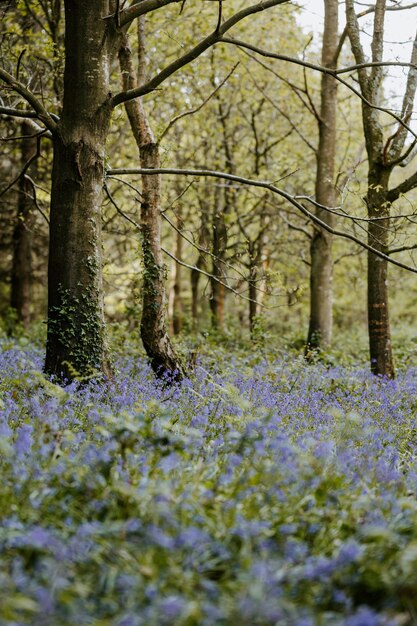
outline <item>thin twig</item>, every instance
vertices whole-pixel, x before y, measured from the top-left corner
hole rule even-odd
[[[208,97],[203,100],[197,107],[188,110],[174,117],[169,123],[160,136],[159,141],[160,143],[162,140],[176,122],[183,118],[187,116],[192,115],[200,111],[217,93],[223,86],[234,72],[238,66],[240,62],[237,62],[232,69],[216,88],[215,90],[210,93]]]

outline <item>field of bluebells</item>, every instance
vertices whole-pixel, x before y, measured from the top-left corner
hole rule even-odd
[[[177,389],[156,383],[144,359],[125,355],[117,360],[118,373],[110,383],[93,383],[63,389],[42,378],[42,352],[24,341],[0,340],[0,626],[403,626],[417,624],[417,371],[410,369],[391,382],[373,379],[364,368],[309,366],[291,355],[268,360],[254,353],[233,357],[220,352],[200,357],[191,379]]]

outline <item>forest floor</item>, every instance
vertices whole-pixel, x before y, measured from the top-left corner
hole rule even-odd
[[[156,382],[145,360],[127,344],[115,360],[116,374],[113,380],[58,387],[41,376],[43,351],[23,338],[16,340],[0,339],[0,626],[343,626],[401,626],[417,624],[417,369],[404,368],[393,382],[370,376],[366,365],[305,364],[302,358],[284,352],[274,359],[258,350],[232,352],[217,348],[198,356],[192,376],[179,387]]]

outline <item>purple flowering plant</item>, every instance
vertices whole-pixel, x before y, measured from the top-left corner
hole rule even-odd
[[[114,380],[60,388],[41,376],[42,353],[30,345],[0,339],[0,626],[74,626],[81,623],[96,626],[273,626],[405,626],[414,622],[417,610],[417,479],[416,371],[409,369],[392,382],[373,378],[363,368],[308,365],[288,355],[273,359],[237,354],[227,361],[221,354],[202,356],[191,379],[172,389],[156,382],[145,360],[135,354],[118,356]]]

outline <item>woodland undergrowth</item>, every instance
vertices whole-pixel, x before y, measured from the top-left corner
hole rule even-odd
[[[180,386],[156,382],[146,361],[127,341],[115,359],[115,377],[110,381],[85,381],[62,388],[42,377],[43,352],[25,338],[15,339],[0,338],[0,625],[5,626],[231,626],[237,624],[244,626],[403,626],[417,623],[417,371],[408,365],[393,382],[373,377],[364,366],[337,365],[329,358],[309,366],[292,352],[283,351],[273,357],[260,348],[249,351],[213,348],[195,356],[193,374]]]

